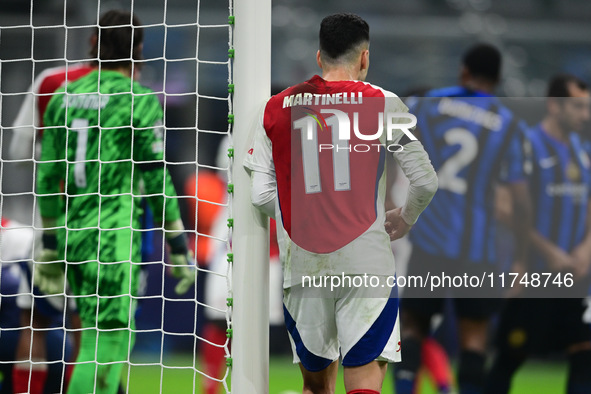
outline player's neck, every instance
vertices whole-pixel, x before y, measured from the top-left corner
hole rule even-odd
[[[359,80],[360,74],[358,69],[356,73],[352,68],[340,67],[334,67],[327,69],[323,69],[322,78],[326,81],[336,81]]]
[[[131,66],[120,66],[122,67],[112,68],[106,68],[104,67],[101,69],[106,70],[118,72],[127,77],[131,78],[131,74],[132,74],[131,70]]]
[[[493,95],[495,91],[496,85],[487,81],[480,79],[471,79],[463,83],[464,87],[473,91],[485,93],[491,95]]]
[[[542,122],[542,127],[549,135],[558,140],[566,143],[568,140],[568,132],[564,130],[556,119],[549,116],[546,116]]]

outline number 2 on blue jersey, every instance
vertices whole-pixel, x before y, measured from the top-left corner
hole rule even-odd
[[[447,190],[454,193],[464,195],[467,191],[468,185],[466,179],[459,176],[459,173],[471,163],[476,157],[478,153],[478,142],[475,136],[468,130],[464,128],[458,127],[447,130],[442,137],[449,146],[456,145],[460,145],[460,149],[445,161],[438,172],[439,185],[439,189],[443,190]]]

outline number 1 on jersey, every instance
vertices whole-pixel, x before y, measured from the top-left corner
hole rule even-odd
[[[72,120],[71,127],[72,131],[77,132],[77,140],[75,158],[74,173],[75,183],[77,187],[82,188],[86,187],[86,171],[85,173],[86,158],[88,135],[88,125],[89,123],[87,119],[78,118]]]
[[[306,116],[293,122],[293,128],[301,131],[301,138],[302,158],[305,188],[307,194],[318,193],[322,191],[319,160],[318,125],[317,121],[311,116]],[[332,116],[326,119],[326,123],[331,131],[333,167],[334,191],[350,190],[350,180],[349,145],[348,140],[339,140],[339,121],[336,116]]]

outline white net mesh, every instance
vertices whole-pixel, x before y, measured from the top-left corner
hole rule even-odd
[[[103,384],[101,376],[105,376],[124,392],[211,392],[213,386],[220,392],[229,392],[231,306],[228,255],[232,215],[226,189],[232,183],[230,138],[232,105],[232,1],[201,0],[85,1],[62,0],[25,2],[8,0],[0,6],[0,139],[1,146],[0,177],[0,213],[2,220],[0,235],[1,282],[0,289],[0,390],[8,390],[11,385],[16,392],[63,392],[73,366],[76,378],[76,353],[94,353],[84,365],[91,365],[97,377],[93,379],[94,391]],[[132,73],[139,77],[139,83],[157,93],[163,113],[164,168],[171,176],[177,196],[166,196],[167,201],[177,200],[189,243],[198,267],[197,285],[179,296],[174,290],[178,280],[171,275],[170,251],[162,231],[161,216],[151,217],[146,208],[141,217],[141,228],[136,228],[132,218],[126,229],[142,239],[141,260],[132,259],[132,237],[114,246],[132,266],[141,267],[127,278],[132,288],[137,282],[139,289],[125,294],[103,294],[98,281],[89,297],[109,302],[126,295],[132,299],[127,312],[135,318],[124,329],[125,344],[134,345],[121,364],[101,357],[109,348],[98,339],[119,332],[119,327],[99,323],[99,337],[90,336],[98,326],[89,326],[77,319],[79,310],[70,301],[64,309],[64,299],[77,301],[79,309],[83,297],[76,293],[89,278],[76,277],[68,257],[66,267],[70,290],[62,292],[62,298],[31,290],[33,259],[41,259],[43,226],[39,212],[38,173],[41,161],[43,113],[55,90],[68,78],[68,86],[78,79],[90,75],[93,61],[89,54],[98,19],[111,8],[130,11],[140,18],[143,28],[143,60],[134,62]],[[99,151],[94,158],[86,154],[81,134],[91,135],[92,125],[68,124],[67,139],[77,138],[78,151],[75,157],[65,162],[71,176],[98,168],[97,198],[104,202],[108,195],[127,193],[106,190],[106,168],[114,162],[101,159],[106,142],[99,143]],[[62,179],[55,178],[55,184],[65,183],[57,194],[65,204],[65,224],[58,219],[55,228],[65,233],[73,221],[72,201],[76,195],[69,189],[67,172]],[[144,184],[127,194],[135,198],[133,210],[145,209],[149,204],[141,196],[166,195],[165,189],[151,195]],[[107,238],[121,229],[109,228],[99,204],[99,217],[93,226],[82,226]],[[115,261],[100,261],[106,246],[99,241],[97,248],[99,273]],[[101,368],[123,364],[121,375],[102,375]],[[97,309],[95,315],[99,322],[112,320],[108,312]],[[132,157],[132,177],[142,177],[139,163]],[[75,232],[68,232],[58,246],[76,238]],[[133,136],[140,132],[132,126]],[[140,93],[132,100],[139,102]]]

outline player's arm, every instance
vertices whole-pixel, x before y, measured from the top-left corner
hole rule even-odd
[[[275,214],[277,195],[276,177],[274,164],[272,154],[272,147],[271,142],[266,134],[263,123],[264,109],[260,115],[255,129],[251,147],[245,159],[244,166],[250,172],[251,180],[251,200],[253,205],[266,215],[275,219]]]
[[[277,197],[276,188],[276,181],[275,177],[267,173],[254,170],[251,173],[251,196],[252,204],[267,216],[271,218],[275,219],[275,207]]]
[[[188,291],[195,281],[197,272],[192,266],[187,237],[181,218],[177,195],[170,175],[164,164],[164,130],[162,120],[163,114],[159,103],[155,95],[146,96],[146,101],[142,111],[134,111],[134,160],[142,175],[148,202],[153,211],[155,222],[164,224],[165,237],[170,249],[170,261],[175,266],[172,271],[173,275],[181,279],[175,288],[176,294],[182,294]]]
[[[41,156],[40,161],[37,165],[37,183],[36,181],[39,208],[45,227],[54,227],[56,221],[63,213],[63,208],[60,202],[60,186],[65,179],[66,163],[65,164],[66,146],[66,136],[67,132],[63,124],[63,117],[60,118],[57,112],[59,104],[49,106],[46,112],[45,121],[47,126],[44,130],[44,137],[42,143]],[[50,104],[56,103],[56,100],[62,100],[60,95],[50,102]]]
[[[392,241],[405,235],[416,222],[419,216],[431,201],[438,188],[438,179],[427,153],[420,142],[413,133],[415,125],[408,128],[395,130],[392,137],[392,141],[387,141],[398,146],[397,152],[392,155],[409,181],[409,187],[405,204],[401,207],[386,212],[386,228]],[[389,99],[391,111],[403,113],[409,110],[397,97]],[[409,118],[404,118],[399,121],[400,124],[408,123]]]
[[[438,181],[436,173],[425,150],[419,141],[411,141],[401,144],[402,148],[399,152],[394,153],[394,157],[405,175],[409,180],[409,187],[405,204],[401,207],[397,208],[386,213],[386,228],[392,240],[400,238],[406,234],[418,219],[419,216],[431,201],[437,190],[438,186]]]
[[[65,166],[66,143],[65,137],[67,132],[65,128],[51,125],[59,125],[50,116],[58,116],[52,112],[53,107],[47,111],[46,122],[48,126],[44,131],[44,138],[42,142],[41,159],[37,166],[37,184],[38,204],[44,228],[42,238],[43,248],[40,256],[36,258],[34,277],[35,285],[46,293],[51,294],[64,292],[65,281],[62,262],[58,262],[57,241],[57,219],[64,214],[64,209],[60,199],[60,186],[65,178],[66,164]]]
[[[35,115],[36,100],[31,87],[28,92],[21,106],[14,122],[11,141],[8,153],[10,159],[17,160],[31,159],[34,150],[33,147],[35,131],[35,127],[39,125]]]
[[[37,95],[45,78],[43,73],[36,78],[28,91],[15,120],[13,124],[13,128],[12,137],[9,150],[9,158],[15,160],[32,159],[35,149],[34,144],[36,128],[40,126],[40,117],[43,115],[38,113],[38,102]]]
[[[574,265],[572,257],[567,253],[540,233],[535,229],[531,229],[529,233],[529,239],[531,246],[537,250],[542,255],[543,255],[550,268],[554,271],[570,271]]]

